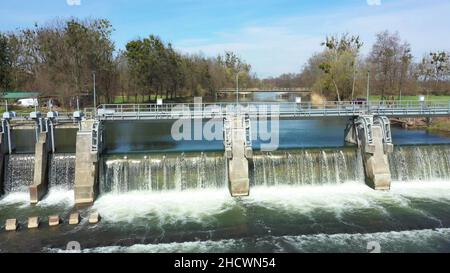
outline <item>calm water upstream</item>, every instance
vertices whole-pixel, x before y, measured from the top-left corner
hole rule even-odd
[[[99,211],[103,221],[94,226],[88,224],[86,218],[77,226],[68,226],[68,215],[75,210],[73,201],[74,151],[74,131],[61,132],[57,140],[61,148],[50,160],[50,193],[36,206],[29,206],[27,188],[32,179],[34,158],[31,138],[17,136],[20,145],[16,145],[18,153],[8,157],[5,173],[5,194],[0,200],[0,252],[62,252],[69,241],[79,241],[84,252],[366,252],[367,242],[376,241],[380,243],[382,252],[450,252],[450,138],[413,130],[393,129],[395,151],[389,156],[393,181],[391,192],[375,192],[365,185],[361,158],[355,147],[344,146],[343,139],[346,120],[310,120],[306,121],[280,121],[280,150],[269,153],[256,151],[250,173],[251,187],[250,196],[245,198],[231,198],[227,189],[226,164],[221,141],[207,142],[172,141],[170,135],[171,123],[155,122],[117,123],[107,125],[107,150],[101,165],[99,189],[100,196],[91,208],[78,208],[85,218],[92,211]],[[3,225],[7,218],[17,218],[20,223],[20,231],[13,233],[4,232]],[[26,230],[28,216],[40,216],[44,222],[39,230]],[[51,228],[45,223],[47,215],[59,214],[64,221],[60,227]],[[257,151],[261,142],[255,140],[254,147]]]

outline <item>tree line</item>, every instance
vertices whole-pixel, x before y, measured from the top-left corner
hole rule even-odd
[[[8,32],[0,33],[0,91],[14,90],[29,91],[39,91],[42,96],[56,97],[65,107],[75,107],[75,97],[83,98],[84,106],[92,105],[95,73],[96,100],[101,103],[126,102],[148,102],[160,98],[175,101],[197,96],[213,99],[219,88],[235,88],[235,78],[239,71],[240,87],[263,88],[278,87],[282,88],[297,87],[306,87],[330,100],[347,100],[364,96],[369,82],[371,95],[380,95],[384,98],[399,97],[405,95],[431,95],[450,94],[450,54],[445,51],[429,52],[417,61],[412,54],[411,45],[406,41],[402,40],[399,34],[387,31],[379,32],[369,54],[365,56],[360,52],[364,44],[359,36],[346,33],[326,37],[321,45],[323,49],[312,56],[298,73],[284,74],[276,78],[260,79],[252,72],[251,66],[233,52],[225,52],[219,56],[210,57],[199,54],[184,54],[174,49],[173,45],[154,35],[129,41],[123,50],[118,50],[111,37],[114,29],[107,19],[89,19],[83,20],[73,18],[64,20],[58,19],[44,24]]]
[[[178,98],[197,96],[214,97],[216,89],[233,87],[236,73],[240,71],[240,82],[243,87],[254,85],[257,80],[255,75],[251,73],[251,66],[243,61],[238,55],[230,51],[215,57],[206,57],[201,54],[183,54],[175,50],[171,44],[163,41],[159,36],[151,35],[146,38],[129,41],[124,50],[117,50],[111,36],[114,30],[110,22],[104,19],[89,19],[83,20],[72,18],[67,20],[54,20],[45,24],[10,32],[0,33],[0,91],[4,92],[9,90],[38,91],[44,96],[55,97],[66,107],[75,107],[75,97],[84,98],[85,105],[92,104],[95,73],[95,85],[98,102],[112,103],[118,100],[123,101],[132,100],[142,102],[154,101],[158,97],[174,100]]]
[[[266,86],[288,87],[303,86],[310,87],[312,91],[330,100],[350,100],[360,97],[365,98],[369,82],[370,95],[379,95],[383,99],[396,99],[408,95],[450,95],[450,53],[446,51],[429,52],[417,60],[413,57],[411,46],[407,41],[403,41],[398,32],[383,31],[376,35],[376,40],[367,56],[361,55],[361,49],[364,45],[359,36],[347,34],[328,36],[322,44],[323,50],[310,58],[299,73],[284,74],[278,77],[262,80]]]

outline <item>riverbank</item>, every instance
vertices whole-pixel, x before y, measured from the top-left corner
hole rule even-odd
[[[450,134],[450,118],[448,117],[444,117],[446,118],[434,118],[431,123],[426,130],[429,132],[432,132],[438,134],[443,134],[447,136],[449,136]]]
[[[426,118],[404,119],[391,119],[391,124],[394,126],[398,126],[402,127],[406,129],[417,129],[424,130],[428,132],[440,135],[446,136],[450,136],[450,117],[441,117],[437,118],[432,118],[430,122]]]

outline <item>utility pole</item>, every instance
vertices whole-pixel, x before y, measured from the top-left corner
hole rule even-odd
[[[367,86],[366,93],[367,91],[366,97],[368,103],[369,101],[370,85],[370,69],[367,73]]]
[[[240,73],[243,73],[243,71],[238,71],[236,75],[236,104],[239,104],[239,77]]]
[[[370,93],[370,70],[368,70],[367,75],[367,84],[366,97],[366,101],[367,105],[368,113],[370,113],[370,105],[369,101]]]
[[[93,73],[93,93],[94,99],[93,97],[94,105],[94,109],[95,109],[97,104],[96,101],[96,73],[95,71],[91,72]]]
[[[353,102],[354,96],[355,86],[356,78],[356,56],[353,64],[353,76],[352,91],[351,99]]]

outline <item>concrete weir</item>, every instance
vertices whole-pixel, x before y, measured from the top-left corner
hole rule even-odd
[[[365,172],[366,182],[368,185],[376,190],[389,190],[391,183],[391,175],[388,158],[387,154],[393,151],[393,146],[391,137],[389,120],[385,117],[376,117],[369,115],[365,115],[353,119],[346,130],[345,141],[351,143],[358,144],[362,154]]]
[[[4,179],[4,163],[5,155],[7,152],[7,143],[8,139],[6,134],[2,131],[0,134],[0,197],[4,192],[4,187],[3,189]]]
[[[11,112],[7,112],[3,114],[3,118],[1,119],[0,130],[0,196],[4,194],[4,184],[5,154],[11,154],[12,150],[11,131],[10,118]]]
[[[76,151],[75,174],[75,183],[74,187],[75,201],[76,204],[88,204],[93,203],[98,192],[98,179],[99,155],[101,151],[98,148],[101,138],[98,134],[99,130],[96,130],[98,123],[94,120],[83,120],[79,131],[76,138]]]
[[[55,153],[55,132],[57,123],[54,119],[58,116],[56,112],[51,111],[47,114],[47,118],[40,118],[40,113],[39,115],[34,112],[31,115],[35,121],[34,125],[29,128],[35,128],[37,140],[35,146],[35,152],[34,173],[33,184],[29,187],[30,199],[30,204],[36,204],[47,194],[49,186],[48,184],[49,158],[50,153]],[[58,124],[58,127],[69,128],[74,128],[76,125],[72,123],[70,124]],[[26,124],[22,124],[22,129],[25,126],[31,126]]]
[[[226,118],[225,121],[225,136],[224,138],[225,152],[228,162],[228,176],[230,193],[233,197],[248,196],[250,187],[249,178],[249,160],[252,156],[251,146],[248,141],[249,121],[248,123],[243,115],[234,115]]]
[[[46,132],[42,132],[39,134],[39,138],[35,146],[35,156],[34,175],[33,184],[29,187],[30,193],[30,204],[37,204],[48,191],[48,164],[49,146],[48,142],[50,138]]]

